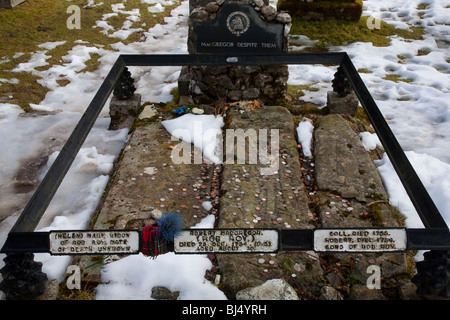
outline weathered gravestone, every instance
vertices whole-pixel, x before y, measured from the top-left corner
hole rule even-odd
[[[290,27],[291,19],[288,13],[278,13],[275,8],[266,4],[263,0],[229,1],[218,0],[218,1],[209,2],[202,6],[191,2],[191,12],[189,18],[188,52],[192,54],[207,54],[226,55],[231,57],[243,55],[258,55],[277,54],[287,52],[288,34]],[[224,66],[216,67],[202,66],[184,67],[179,80],[179,92],[181,97],[191,97],[193,103],[209,103],[224,97],[233,101],[255,99],[260,98],[272,101],[281,98],[286,89],[288,76],[287,66],[253,66]]]

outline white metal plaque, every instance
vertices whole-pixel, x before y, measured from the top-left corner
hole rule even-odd
[[[49,236],[50,240],[50,253],[54,255],[76,255],[97,254],[101,255],[106,254],[135,254],[139,253],[140,236],[138,231],[134,230],[91,230],[89,231],[51,231]]]
[[[402,228],[366,228],[362,229],[318,229],[314,230],[314,251],[321,252],[393,252],[406,250],[407,240],[406,230]]]
[[[279,236],[278,230],[274,229],[192,229],[185,230],[175,237],[174,246],[175,253],[258,253],[275,252],[278,250]]]

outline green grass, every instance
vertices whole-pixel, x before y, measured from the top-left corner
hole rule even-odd
[[[95,22],[101,20],[104,14],[112,13],[111,4],[124,3],[124,11],[128,11],[136,8],[140,8],[140,21],[134,22],[131,28],[142,28],[146,30],[157,24],[164,24],[164,18],[176,5],[167,8],[164,12],[155,14],[148,12],[146,4],[142,4],[140,0],[129,0],[125,2],[118,0],[103,0],[103,5],[87,8],[85,0],[73,0],[69,2],[61,0],[28,0],[13,9],[0,9],[0,36],[3,40],[0,49],[0,60],[6,59],[10,61],[0,64],[0,78],[7,79],[19,79],[19,84],[0,83],[0,103],[10,102],[18,104],[26,111],[30,111],[29,103],[37,104],[44,99],[48,89],[38,84],[39,76],[26,72],[10,72],[20,63],[27,62],[34,52],[42,50],[38,45],[46,42],[65,41],[67,42],[46,53],[51,57],[47,59],[48,65],[36,69],[41,71],[49,68],[54,65],[63,65],[62,58],[76,45],[75,40],[87,41],[86,46],[101,47],[107,50],[116,51],[111,48],[111,44],[119,42],[126,44],[138,41],[143,37],[142,32],[135,32],[124,40],[109,37],[103,33],[101,28],[94,28]],[[81,29],[67,29],[67,19],[72,15],[66,11],[69,5],[78,5],[81,9]],[[117,30],[121,28],[128,15],[120,13],[116,16],[110,18],[106,21]],[[91,53],[91,59],[86,62],[86,68],[80,72],[94,71],[98,68],[100,55]],[[12,58],[18,52],[25,53],[21,57]],[[62,85],[68,85],[63,80]],[[141,27],[144,22],[146,27]]]
[[[304,35],[308,37],[312,40],[318,40],[314,48],[308,49],[311,51],[326,51],[330,45],[344,45],[356,42],[370,42],[379,47],[389,46],[390,42],[390,37],[395,35],[410,40],[420,40],[424,34],[423,28],[410,27],[411,30],[397,29],[393,26],[381,21],[379,29],[369,29],[367,26],[368,17],[361,17],[360,21],[356,22],[343,20],[331,19],[323,21],[307,21],[299,19],[293,19],[290,35]]]

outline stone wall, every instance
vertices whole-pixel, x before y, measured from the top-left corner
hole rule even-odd
[[[289,72],[287,66],[221,66],[217,67],[195,66],[183,68],[179,82],[180,97],[191,97],[189,102],[198,104],[203,103],[209,103],[225,97],[231,101],[258,99],[273,102],[282,97],[286,90]],[[197,36],[194,29],[196,23],[214,21],[222,8],[228,1],[218,0],[205,3],[198,1],[193,5],[191,0],[191,11],[189,19],[188,53],[193,54],[200,54],[196,42]],[[285,12],[278,12],[276,8],[268,5],[264,0],[246,0],[242,1],[229,1],[229,3],[235,3],[252,6],[264,23],[283,25],[282,44],[281,52],[287,52],[288,44],[288,35],[291,24],[291,16]],[[225,56],[229,52],[232,57],[233,51],[225,48],[218,53]],[[253,54],[265,54],[256,50]],[[195,4],[199,6],[193,8]]]

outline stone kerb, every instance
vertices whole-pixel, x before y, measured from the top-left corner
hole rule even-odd
[[[282,53],[287,52],[288,44],[288,35],[291,25],[291,16],[285,12],[277,12],[276,8],[270,6],[263,0],[226,1],[220,0],[207,2],[204,6],[202,1],[190,2],[192,7],[198,4],[202,5],[192,8],[189,17],[188,52],[192,54],[212,54],[249,55]],[[211,67],[196,66],[192,67],[184,67],[181,73],[179,81],[179,92],[181,97],[190,97],[189,103],[209,103],[224,97],[232,101],[255,99],[260,98],[264,100],[275,101],[283,96],[287,88],[288,72],[287,66],[259,66]]]

